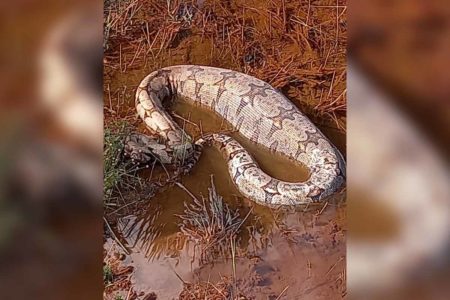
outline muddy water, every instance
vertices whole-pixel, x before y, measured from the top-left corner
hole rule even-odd
[[[183,117],[179,122],[192,137],[197,138],[203,133],[208,133],[226,131],[230,131],[229,135],[241,143],[255,158],[260,166],[265,172],[274,177],[288,182],[305,181],[309,176],[308,170],[304,167],[276,153],[270,152],[265,148],[250,141],[239,133],[233,130],[232,126],[218,115],[200,106],[195,106],[182,99],[177,99],[172,107],[175,113]]]
[[[275,210],[260,206],[242,197],[230,181],[225,162],[218,151],[212,148],[206,148],[199,162],[188,176],[182,179],[183,184],[195,195],[206,194],[213,173],[216,188],[230,207],[238,210],[242,218],[250,212],[237,237],[236,278],[236,288],[251,299],[340,299],[345,290],[345,209],[340,194],[328,204],[299,208],[295,211]],[[279,73],[290,65],[291,56],[306,64],[296,67],[303,70],[306,65],[321,58],[325,59],[317,72],[321,73],[322,66],[334,68],[339,60],[325,58],[326,49],[311,49],[301,42],[291,42],[286,39],[286,26],[277,21],[278,12],[285,11],[288,21],[291,15],[298,17],[306,12],[290,9],[288,1],[277,7],[277,2],[253,0],[249,1],[220,1],[208,7],[208,15],[226,20],[216,36],[205,35],[205,28],[196,28],[195,22],[189,28],[190,34],[181,38],[167,49],[159,44],[160,29],[165,27],[158,24],[153,33],[142,35],[140,26],[136,32],[127,33],[125,40],[118,39],[110,45],[116,49],[107,53],[106,58],[109,62],[105,68],[105,114],[106,124],[110,120],[127,120],[143,130],[142,121],[134,119],[134,93],[138,84],[145,75],[164,66],[180,64],[200,64],[244,71],[250,66],[242,62],[252,43],[268,51],[267,57],[260,57],[260,62],[268,63],[276,72],[267,77],[272,80],[277,79]],[[184,240],[179,229],[180,219],[176,216],[183,213],[184,204],[192,202],[191,198],[177,186],[164,188],[153,199],[148,196],[141,210],[118,220],[119,237],[129,250],[124,263],[134,267],[132,279],[136,292],[156,292],[158,299],[170,299],[177,298],[183,286],[181,279],[188,282],[203,281],[215,282],[222,276],[232,277],[233,270],[228,252],[225,257],[218,257],[211,263],[201,264],[192,244]],[[308,172],[303,167],[254,145],[235,133],[230,133],[237,139],[254,155],[262,169],[272,176],[287,181],[302,181],[308,177]],[[298,87],[295,79],[285,86],[281,77],[278,84],[296,105],[301,103],[305,112],[316,113],[315,106],[322,100],[320,82],[333,80],[320,77],[310,81],[301,76],[302,88]],[[177,102],[171,109],[197,125],[185,124],[186,130],[195,138],[200,135],[200,126],[203,133],[224,130],[228,127],[212,113]],[[320,127],[338,148],[345,154],[345,134],[334,128]],[[135,17],[135,24],[152,19],[153,9],[144,8],[141,17]],[[241,34],[225,23],[247,21],[242,31],[242,45],[239,38]],[[330,16],[320,11],[310,16],[317,18],[316,23],[329,22]],[[165,173],[159,169],[142,175],[154,181]],[[140,52],[141,40],[153,39],[152,45]],[[271,62],[270,56],[279,59],[280,69]],[[345,44],[339,44],[335,51],[345,53]],[[132,44],[126,42],[132,34],[136,35]],[[285,50],[281,56],[275,54],[281,46]],[[264,35],[254,35],[251,31],[268,33]],[[340,93],[339,86],[335,86],[332,92]],[[341,80],[340,87],[345,90],[345,80]],[[225,39],[228,34],[229,50]],[[176,118],[182,126],[184,120]],[[270,38],[270,43],[265,42],[266,36]],[[267,15],[257,10],[271,12]],[[206,6],[212,1],[205,1]]]
[[[195,195],[207,195],[207,190],[210,185],[212,175],[218,192],[232,209],[238,210],[242,218],[250,213],[237,238],[236,283],[239,291],[248,296],[252,296],[258,299],[275,299],[284,291],[285,299],[295,299],[307,297],[309,299],[340,299],[345,286],[345,277],[343,271],[345,267],[345,246],[344,229],[345,213],[341,203],[342,195],[336,196],[330,204],[298,208],[294,211],[274,210],[256,204],[240,195],[230,179],[225,161],[219,152],[213,148],[206,148],[199,161],[190,174],[182,178],[183,185]],[[187,282],[219,280],[221,276],[231,276],[233,268],[228,255],[218,257],[211,263],[200,263],[194,251],[193,244],[186,241],[182,236],[179,229],[180,218],[176,215],[183,214],[184,204],[193,202],[191,197],[179,187],[173,186],[164,189],[148,201],[148,207],[135,215],[125,217],[118,221],[121,237],[131,252],[124,262],[134,267],[132,280],[136,291],[155,292],[160,299],[176,299],[183,287],[180,277]],[[232,130],[221,118],[210,111],[187,103],[178,98],[171,106],[174,118],[194,139],[204,133]],[[271,153],[264,148],[251,142],[236,132],[229,132],[255,157],[262,169],[272,176],[287,181],[305,181],[308,177],[308,172],[305,168],[282,156]],[[345,135],[331,128],[322,128],[325,134],[345,153]],[[151,176],[163,173],[155,169]],[[139,130],[146,132],[141,124]]]

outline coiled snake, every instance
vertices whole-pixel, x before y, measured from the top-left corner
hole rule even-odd
[[[310,120],[297,109],[289,100],[267,83],[251,76],[234,71],[212,67],[188,65],[180,65],[161,69],[150,74],[143,79],[136,92],[136,110],[150,131],[164,140],[163,145],[145,134],[133,134],[128,137],[125,144],[125,154],[140,163],[147,163],[155,159],[164,164],[181,164],[187,173],[199,157],[203,146],[209,144],[217,147],[227,159],[228,169],[234,183],[243,195],[260,204],[269,206],[306,204],[319,201],[337,191],[345,181],[345,163],[339,152]],[[281,181],[268,175],[259,168],[257,163],[247,151],[234,139],[224,134],[210,134],[195,141],[178,126],[164,109],[162,103],[176,94],[188,100],[211,109],[230,123],[234,128],[251,141],[284,155],[304,165],[309,169],[310,175],[306,181],[294,183]]]

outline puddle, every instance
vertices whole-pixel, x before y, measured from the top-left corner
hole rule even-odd
[[[275,210],[262,206],[242,197],[232,182],[227,170],[226,161],[214,147],[206,147],[193,171],[182,179],[183,185],[196,196],[207,195],[212,173],[217,191],[231,209],[238,210],[242,220],[251,211],[237,238],[237,263],[236,275],[239,289],[244,293],[258,295],[257,299],[267,299],[272,296],[276,298],[287,286],[296,287],[285,291],[285,295],[294,299],[298,297],[311,297],[325,293],[331,297],[336,294],[341,285],[331,284],[339,279],[344,266],[345,242],[343,231],[345,217],[344,208],[332,203],[322,211],[323,204],[301,208],[296,211]],[[148,204],[145,209],[135,215],[119,219],[118,226],[122,238],[131,251],[125,263],[135,268],[132,280],[135,289],[146,292],[154,292],[162,299],[176,298],[184,287],[180,278],[188,282],[218,280],[222,276],[231,276],[233,271],[230,256],[218,256],[212,263],[202,264],[195,257],[194,245],[186,240],[182,235],[179,228],[181,221],[178,216],[183,214],[185,203],[192,203],[192,198],[183,190],[176,185],[164,189],[152,198],[148,198]],[[255,158],[263,169],[272,176],[287,181],[305,181],[308,177],[308,171],[302,166],[280,155],[275,155],[264,148],[249,141],[238,133],[231,133]],[[212,112],[177,99],[171,106],[174,118],[192,137],[197,138],[203,133],[223,131],[231,128]],[[343,138],[342,134],[336,134],[330,139]],[[141,124],[139,130],[146,132]]]
[[[278,179],[290,182],[304,181],[308,179],[309,175],[307,168],[279,154],[271,152],[267,149],[250,141],[238,132],[230,132],[230,135],[243,145],[253,156],[256,160],[261,168],[268,174]],[[193,123],[198,124],[196,126],[181,119],[178,120],[181,126],[192,136],[196,139],[200,136],[202,131],[204,134],[223,131],[232,131],[232,126],[218,115],[203,107],[188,103],[182,99],[177,99],[172,106],[174,112]],[[208,152],[205,156],[211,163],[217,161],[214,155],[214,160],[209,158],[212,152]]]
[[[235,271],[236,289],[251,299],[340,299],[345,292],[346,215],[343,194],[336,195],[328,205],[320,204],[289,210],[276,210],[261,206],[241,196],[232,182],[227,170],[226,162],[217,150],[207,147],[191,173],[183,177],[182,184],[196,196],[207,195],[212,173],[217,191],[231,209],[238,211],[242,220],[247,216],[236,237],[236,253],[234,270],[230,251],[216,257],[213,261],[200,262],[194,243],[186,241],[179,228],[185,204],[191,204],[193,200],[186,192],[177,186],[165,187],[153,197],[148,196],[140,210],[117,220],[117,235],[130,252],[122,263],[134,269],[131,279],[135,290],[146,293],[155,292],[159,299],[177,299],[183,287],[183,282],[216,282],[223,276],[232,278]],[[151,50],[145,55],[140,52],[141,42],[131,51],[120,38],[110,45],[116,48],[108,52],[104,77],[105,87],[105,121],[126,119],[140,131],[145,133],[145,128],[141,120],[135,118],[134,93],[141,79],[150,72],[164,66],[180,64],[195,64],[210,65],[243,71],[262,62],[263,58],[257,47],[251,51],[250,47],[241,53],[250,64],[236,60],[234,48],[231,44],[236,36],[241,36],[251,42],[255,33],[249,29],[255,27],[259,32],[279,25],[271,12],[269,20],[255,9],[249,8],[242,12],[247,19],[246,29],[235,34],[232,28],[219,27],[215,39],[192,25],[188,35],[179,34],[178,40],[165,50],[158,45],[159,38],[166,37],[162,26],[148,34],[154,38],[156,50]],[[282,87],[284,93],[298,106],[301,98],[302,111],[311,112],[321,98],[321,93],[330,94],[327,86],[322,86],[320,82],[332,79],[322,78],[315,80],[293,80],[290,71],[282,75],[275,67],[268,73],[255,73],[261,78],[265,77],[272,85]],[[305,181],[308,177],[308,169],[280,155],[275,155],[234,132],[229,134],[240,142],[255,158],[262,169],[271,176],[286,181]],[[223,131],[231,128],[218,116],[208,110],[175,100],[170,110],[175,113],[175,119],[195,139],[203,133]],[[200,25],[209,17],[232,21],[230,16],[220,16],[224,11],[241,12],[240,1],[230,1],[222,4],[210,5]],[[308,49],[300,42],[282,52],[295,56],[300,54],[305,63],[301,71],[320,57],[314,49]],[[345,156],[345,133],[333,127],[318,126]],[[268,11],[269,4],[263,1],[251,1],[260,11]],[[275,40],[285,35],[285,31],[277,32],[275,27],[269,33]],[[341,80],[332,92],[339,94],[341,86],[345,89],[345,80]],[[153,9],[142,12],[150,21]],[[153,180],[165,172],[156,170],[152,175]],[[287,69],[291,58],[280,63]],[[146,40],[148,35],[141,36],[140,29],[134,33]],[[200,6],[211,4],[207,1],[198,1]],[[144,172],[143,176],[149,177],[151,172]],[[112,241],[107,239],[104,248]],[[320,13],[319,18],[327,18]],[[226,42],[226,47],[218,45]]]

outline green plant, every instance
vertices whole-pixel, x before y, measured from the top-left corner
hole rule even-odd
[[[103,280],[105,284],[108,284],[112,282],[114,276],[112,270],[110,266],[106,264],[106,265],[103,266]]]
[[[124,145],[123,143],[125,136],[131,132],[131,127],[125,122],[116,122],[111,125],[106,127],[104,131],[104,149],[103,153],[104,161],[104,200],[105,204],[110,204],[115,198],[115,193],[119,191],[119,187],[131,188],[134,189],[136,185],[141,183],[139,177],[135,175],[136,168],[133,167],[130,162],[126,162],[122,160],[121,155]]]

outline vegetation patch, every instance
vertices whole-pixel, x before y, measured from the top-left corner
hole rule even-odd
[[[201,196],[200,199],[191,194],[185,187],[178,183],[178,186],[185,190],[193,199],[193,204],[184,203],[184,214],[178,217],[183,221],[179,224],[181,232],[190,240],[194,242],[200,249],[202,261],[207,261],[212,257],[216,257],[217,253],[225,254],[233,244],[239,230],[249,214],[243,219],[241,219],[239,212],[230,208],[223,200],[222,196],[217,193],[213,180],[213,176],[211,176],[211,186],[208,190],[208,197]]]
[[[137,168],[132,165],[131,162],[124,161],[121,156],[123,150],[125,137],[131,132],[131,127],[125,122],[115,122],[104,129],[104,149],[103,153],[104,161],[104,204],[107,206],[113,206],[117,204],[117,200],[121,195],[120,191],[128,189],[134,189],[141,184],[141,180],[136,174]]]

